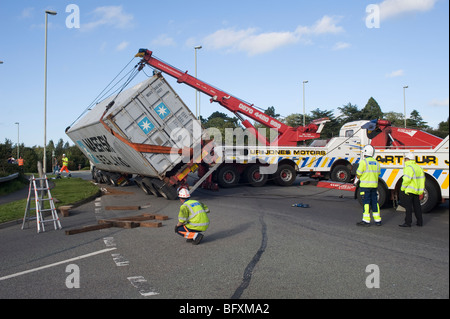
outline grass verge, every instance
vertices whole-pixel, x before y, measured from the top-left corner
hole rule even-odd
[[[60,202],[55,204],[56,207],[67,205],[72,205],[94,195],[99,191],[98,187],[89,181],[84,180],[80,178],[64,178],[60,179],[51,180],[56,186],[50,190],[53,198],[58,200]],[[25,197],[24,199],[1,205],[0,206],[0,223],[23,218],[25,211],[27,200]],[[34,209],[29,211],[32,217],[34,213]],[[35,207],[34,199],[30,207]],[[45,208],[49,208],[49,203],[46,203]]]

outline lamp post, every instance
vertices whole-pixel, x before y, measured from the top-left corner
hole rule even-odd
[[[19,137],[19,122],[15,122],[16,125],[17,123],[17,159],[19,159],[19,140],[20,142]]]
[[[405,92],[408,87],[409,86],[403,86],[404,103],[404,125],[405,129],[407,125],[406,122],[406,96]]]
[[[200,104],[198,100],[198,96],[199,96],[198,90],[196,90],[196,116],[199,120],[200,118]],[[196,46],[194,47],[195,51],[195,76],[197,79],[197,51],[202,48],[201,44],[200,46]]]
[[[303,81],[303,127],[305,127],[305,84],[308,83],[308,80],[304,80],[306,81]]]
[[[46,132],[47,112],[47,42],[48,18],[48,14],[52,15],[56,15],[57,13],[58,12],[47,10],[45,12],[45,53],[44,74],[44,144],[43,165],[43,171],[45,175],[46,173]]]

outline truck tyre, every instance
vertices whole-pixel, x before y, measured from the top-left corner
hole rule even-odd
[[[260,187],[265,185],[268,179],[268,178],[267,174],[261,174],[260,169],[260,165],[255,164],[248,167],[245,172],[245,176],[247,181],[251,186],[256,187]]]
[[[177,199],[178,195],[175,187],[164,183],[163,181],[156,179],[152,179],[152,183],[154,187],[160,194],[160,195],[168,200],[172,200]]]
[[[225,165],[218,170],[217,177],[218,183],[220,187],[227,188],[233,187],[238,185],[240,179],[240,175],[238,170],[236,166],[232,165]]]
[[[421,202],[422,213],[428,213],[436,207],[439,201],[439,190],[436,185],[436,184],[431,181],[431,180],[427,178],[425,182],[425,186],[424,197],[421,201],[420,204]]]
[[[147,177],[145,178],[143,178],[141,183],[142,185],[142,187],[141,187],[148,195],[153,194],[154,196],[161,197],[162,195],[157,191],[153,185],[152,181],[153,180]]]
[[[350,182],[351,178],[351,171],[347,166],[343,165],[338,165],[333,168],[333,169],[330,177],[332,181],[347,183]]]
[[[296,178],[296,172],[294,167],[288,164],[283,164],[278,167],[278,169],[276,173],[275,173],[273,177],[276,184],[280,186],[289,186],[293,184]]]

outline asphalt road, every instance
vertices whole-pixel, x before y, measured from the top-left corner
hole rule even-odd
[[[71,216],[61,219],[63,230],[54,230],[52,224],[46,224],[46,232],[37,234],[35,223],[31,222],[28,228],[21,230],[20,225],[0,229],[0,298],[46,298],[197,299],[255,299],[414,298],[449,298],[449,220],[448,201],[424,217],[424,227],[399,228],[405,215],[390,208],[382,210],[383,225],[365,228],[354,225],[362,218],[361,208],[350,192],[318,188],[311,185],[299,186],[299,178],[293,186],[284,188],[271,185],[259,188],[245,186],[217,191],[197,190],[192,198],[202,201],[210,207],[211,225],[200,245],[194,246],[174,233],[180,203],[146,195],[136,186],[114,188],[122,193],[106,194],[73,210]],[[149,212],[167,215],[171,219],[163,221],[163,228],[112,228],[65,236],[64,230],[96,223],[101,218],[137,215]],[[111,211],[105,206],[141,205],[140,211]],[[298,208],[291,205],[300,202],[309,204],[311,208]]]

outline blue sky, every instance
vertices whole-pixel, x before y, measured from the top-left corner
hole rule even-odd
[[[45,10],[57,11],[57,16],[49,16],[48,47],[47,141],[70,140],[64,131],[85,109],[141,48],[148,48],[159,58],[194,75],[194,46],[203,45],[198,52],[198,78],[263,109],[272,106],[283,116],[303,112],[302,82],[307,79],[305,100],[307,113],[314,109],[331,110],[338,116],[338,108],[349,102],[363,108],[370,97],[375,97],[383,112],[395,111],[403,114],[403,86],[408,85],[406,92],[407,115],[415,108],[430,126],[435,127],[449,117],[449,0],[363,0],[319,1],[280,0],[276,2],[263,0],[195,1],[145,1],[141,0],[119,1],[3,1],[0,5],[0,89],[0,140],[10,139],[14,144],[17,140],[16,122],[20,122],[20,142],[27,146],[44,145],[44,32]],[[166,77],[195,114],[195,90]],[[210,104],[207,96],[201,96],[201,115],[207,118],[213,111],[229,112],[216,104]],[[80,28],[74,27],[72,4],[79,8]],[[146,80],[145,74],[140,74],[134,82]],[[372,3],[378,11],[367,10]]]

